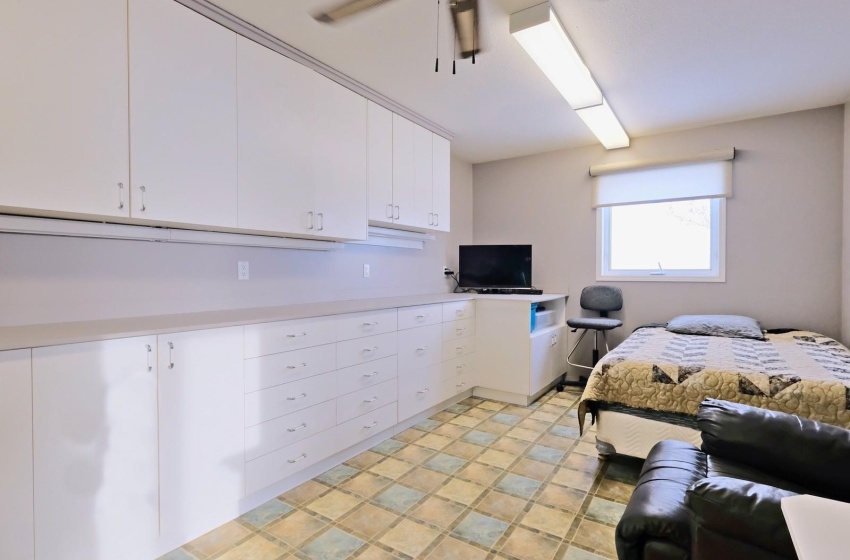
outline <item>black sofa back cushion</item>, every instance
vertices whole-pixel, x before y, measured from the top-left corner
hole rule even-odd
[[[850,431],[788,414],[714,399],[707,399],[701,403],[697,420],[698,427],[702,434],[702,449],[707,453],[739,462],[809,489],[816,495],[850,502]]]

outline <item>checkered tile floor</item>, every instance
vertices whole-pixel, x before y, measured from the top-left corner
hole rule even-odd
[[[599,462],[592,429],[580,438],[575,411],[580,393],[552,391],[527,408],[476,398],[466,399],[407,430],[165,556],[160,560],[330,560],[487,559],[528,560],[595,560],[615,557],[614,529],[633,490],[641,464],[637,461]]]

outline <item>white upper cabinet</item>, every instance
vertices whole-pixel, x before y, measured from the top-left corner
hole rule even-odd
[[[415,164],[414,149],[416,125],[410,121],[398,115],[393,114],[393,203],[394,209],[393,223],[401,225],[415,226]]]
[[[127,6],[123,0],[81,0],[73,2],[58,2],[47,0],[0,0],[0,131],[0,207],[7,212],[38,214],[53,212],[125,217],[129,215],[129,190],[127,80]]]
[[[365,99],[309,69],[241,36],[238,41],[239,181],[239,227],[252,230],[336,239],[365,239],[367,235],[367,108]]]
[[[368,105],[368,177],[369,221],[392,223],[394,210],[393,199],[393,113],[369,100]]]
[[[159,526],[156,336],[149,336],[33,349],[34,510],[36,559],[43,560],[61,558],[65,560],[148,560],[155,557]]]
[[[434,228],[440,231],[450,232],[450,224],[451,218],[450,211],[451,185],[450,168],[451,164],[450,141],[435,134],[433,134],[433,198]]]
[[[414,141],[414,174],[415,196],[415,214],[414,225],[423,228],[433,228],[435,224],[433,205],[433,133],[415,124]]]
[[[236,84],[236,34],[172,0],[129,0],[129,17],[131,189],[132,218],[180,224],[232,227],[237,226],[237,115]]]

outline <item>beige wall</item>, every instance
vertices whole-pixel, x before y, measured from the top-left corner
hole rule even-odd
[[[582,288],[595,282],[596,246],[596,216],[590,205],[591,183],[587,168],[590,164],[694,153],[733,146],[739,149],[734,166],[734,197],[727,202],[727,281],[723,283],[684,283],[620,282],[625,300],[619,339],[643,322],[665,321],[681,313],[735,313],[756,316],[766,328],[785,327],[811,328],[838,337],[841,324],[841,236],[843,108],[839,106],[634,139],[631,148],[606,152],[600,145],[474,165],[474,243],[533,243],[533,278],[535,285],[553,293],[570,288],[567,316],[580,315],[578,296]]]
[[[272,249],[205,246],[129,241],[61,238],[0,234],[0,326],[211,310],[340,299],[446,292],[455,286],[440,273],[443,265],[456,266],[457,243],[471,243],[472,165],[452,159],[452,234],[439,234],[421,250],[352,245],[339,252],[318,252]],[[251,280],[237,281],[236,268],[239,260],[249,260]],[[371,264],[371,278],[362,278],[362,265]]]

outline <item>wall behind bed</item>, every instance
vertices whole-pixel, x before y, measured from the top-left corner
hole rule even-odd
[[[734,196],[727,202],[727,279],[726,283],[613,282],[624,290],[625,307],[620,316],[626,325],[613,338],[618,342],[639,325],[649,322],[662,322],[682,313],[730,313],[750,315],[760,320],[766,328],[793,327],[816,330],[835,337],[840,336],[842,283],[842,211],[844,108],[839,106],[636,138],[630,148],[608,152],[600,146],[583,147],[474,165],[474,243],[532,243],[534,284],[553,293],[569,288],[568,316],[582,315],[577,300],[582,287],[595,283],[596,247],[596,215],[591,206],[591,181],[587,171],[590,164],[695,153],[733,146],[739,150],[734,169]]]

